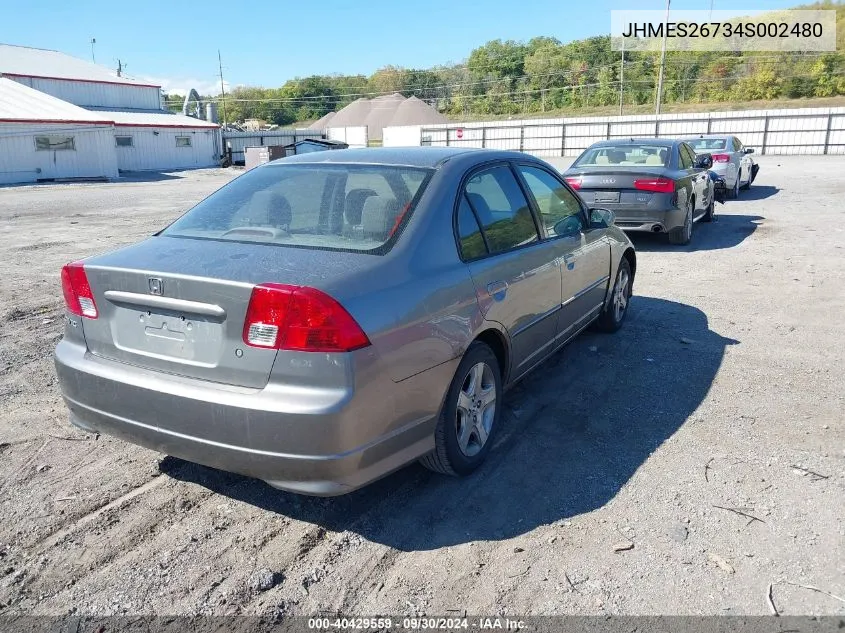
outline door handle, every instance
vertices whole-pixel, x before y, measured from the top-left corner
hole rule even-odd
[[[563,255],[563,261],[565,265],[567,270],[573,270],[575,266],[576,262],[575,256],[572,253]]]
[[[508,285],[505,281],[495,281],[487,284],[487,291],[490,297],[497,301],[501,301],[505,298]]]

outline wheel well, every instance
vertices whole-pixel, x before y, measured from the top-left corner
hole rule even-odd
[[[502,381],[504,385],[507,381],[508,367],[508,350],[506,342],[502,334],[496,330],[492,329],[488,329],[479,334],[475,340],[485,343],[493,352],[499,364],[502,375]]]
[[[634,249],[629,247],[624,251],[623,256],[628,262],[631,270],[631,282],[632,284],[635,277],[636,271],[636,255]]]

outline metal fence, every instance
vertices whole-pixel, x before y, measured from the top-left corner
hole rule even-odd
[[[608,117],[484,122],[419,127],[419,145],[476,147],[515,150],[546,157],[577,155],[592,144],[600,140],[637,137],[680,137],[704,134],[730,134],[738,136],[746,146],[754,147],[761,154],[845,154],[845,108],[808,109],[661,115]],[[414,130],[396,130],[395,138],[404,138],[407,145]]]
[[[307,130],[280,130],[244,132],[223,131],[222,138],[224,153],[231,150],[232,160],[235,164],[245,164],[245,147],[284,145],[307,139],[324,139],[326,135],[319,131]]]

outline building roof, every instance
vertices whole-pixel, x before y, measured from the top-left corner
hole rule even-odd
[[[383,127],[392,126],[444,124],[449,122],[447,118],[425,102],[415,97],[406,98],[398,92],[370,99],[360,98],[347,105],[332,116],[326,115],[308,128],[314,130],[330,127],[350,127],[367,126],[369,139],[383,139]]]
[[[4,44],[0,44],[0,74],[12,76],[31,77],[129,85],[160,88],[159,86],[118,75],[114,70],[53,50],[42,49]]]
[[[104,113],[90,111],[21,84],[9,79],[0,77],[0,123],[64,123],[105,124],[111,125],[112,118]]]
[[[207,129],[219,128],[218,124],[196,118],[164,111],[129,109],[108,109],[91,107],[87,111],[114,122],[115,126],[152,127],[202,128]]]

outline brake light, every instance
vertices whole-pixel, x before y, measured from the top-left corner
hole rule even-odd
[[[576,190],[580,190],[582,183],[582,176],[571,176],[569,177],[564,177],[565,181],[569,184],[569,186]]]
[[[346,352],[368,346],[370,341],[353,317],[332,297],[314,288],[270,283],[258,285],[253,289],[246,316],[243,332],[243,340],[247,345],[263,348],[315,352]]]
[[[712,159],[714,163],[726,163],[730,161],[730,158],[728,154],[722,154],[718,153],[716,154],[711,154]]]
[[[98,316],[97,307],[82,262],[74,262],[66,265],[62,268],[61,274],[62,288],[67,309],[73,314],[95,320]]]
[[[670,179],[660,177],[658,178],[638,179],[634,181],[634,188],[638,190],[648,191],[662,193],[671,193],[675,191],[675,182]]]

